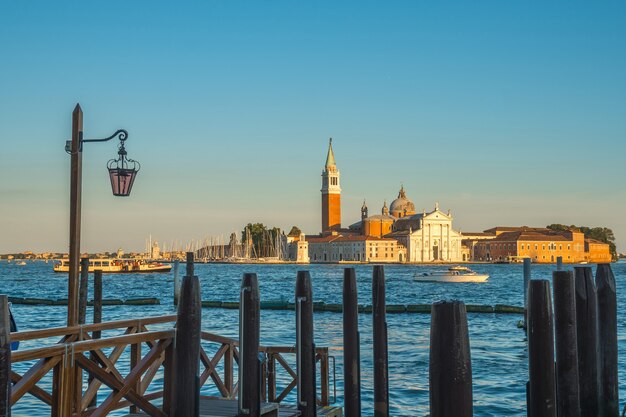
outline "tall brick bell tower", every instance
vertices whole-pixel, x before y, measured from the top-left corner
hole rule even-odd
[[[337,169],[332,146],[332,138],[330,138],[328,152],[325,167],[322,173],[322,233],[327,234],[334,230],[340,229],[341,225],[341,210],[340,199],[341,195],[340,180],[340,173]]]

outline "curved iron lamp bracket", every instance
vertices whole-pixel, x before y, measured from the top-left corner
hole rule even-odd
[[[122,143],[126,140],[128,136],[128,132],[127,131],[123,129],[119,129],[112,135],[106,138],[100,139],[82,139],[82,131],[81,134],[80,143],[93,142],[105,142],[115,138],[115,137],[119,137],[120,142],[122,142]]]
[[[118,129],[115,133],[110,136],[106,138],[100,139],[83,139],[83,131],[79,132],[79,152],[82,152],[83,143],[92,142],[105,142],[118,137],[120,141],[120,150],[125,152],[124,149],[124,142],[128,137],[128,132],[124,129]],[[71,150],[71,141],[66,141],[65,152],[71,155],[74,153]]]

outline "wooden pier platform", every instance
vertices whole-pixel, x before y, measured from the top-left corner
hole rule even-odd
[[[236,400],[221,399],[205,397],[200,397],[200,417],[237,417],[238,405]],[[301,415],[295,405],[281,405],[274,403],[263,403],[261,407],[261,415],[265,417],[295,417]],[[342,407],[324,406],[317,409],[317,415],[321,417],[342,417]],[[142,412],[137,414],[129,414],[125,417],[146,417],[147,415]]]

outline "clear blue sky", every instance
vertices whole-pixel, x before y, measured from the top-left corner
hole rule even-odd
[[[161,242],[186,241],[238,231],[248,221],[286,228],[296,224],[310,234],[320,230],[320,177],[329,137],[333,137],[337,162],[342,174],[343,225],[357,221],[364,197],[373,213],[396,196],[401,182],[419,210],[432,208],[436,200],[455,215],[455,228],[473,232],[499,225],[543,226],[553,222],[611,227],[617,235],[618,250],[626,251],[626,2],[512,2],[508,1],[448,2],[264,2],[208,1],[190,3],[146,1],[72,2],[4,2],[0,6],[0,253],[27,250],[68,250],[69,158],[62,149],[71,132],[71,111],[78,101],[85,110],[85,137],[105,137],[121,126],[130,132],[126,150],[143,165],[130,199],[112,197],[104,164],[115,155],[116,144],[86,144],[84,155],[83,250],[142,249],[149,234]]]

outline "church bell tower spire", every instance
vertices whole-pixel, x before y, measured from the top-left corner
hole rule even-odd
[[[321,191],[322,197],[322,233],[326,233],[341,228],[341,214],[340,199],[341,195],[340,180],[340,173],[336,165],[332,144],[332,138],[330,138],[327,156],[325,166],[322,175],[322,187]]]

